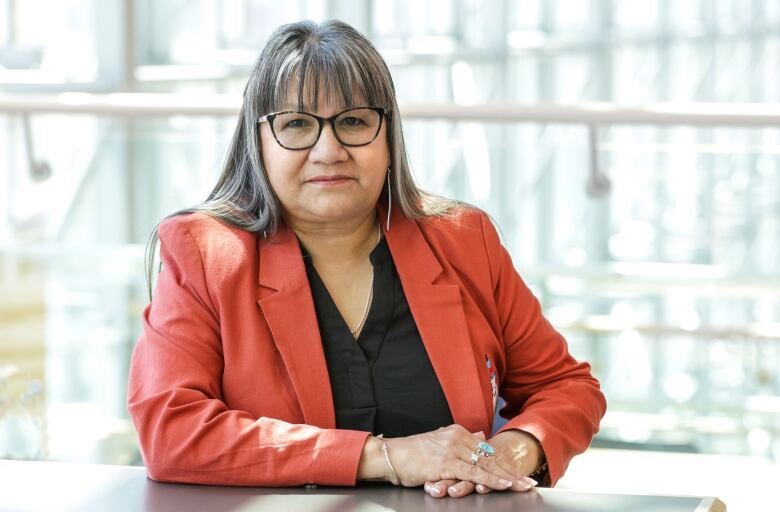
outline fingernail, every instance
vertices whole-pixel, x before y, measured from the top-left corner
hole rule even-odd
[[[437,486],[432,486],[431,488],[431,492],[434,494],[438,495],[441,494],[442,490],[441,487]]]
[[[459,494],[458,490],[452,487],[451,486],[448,490],[449,495],[454,497],[458,495]]]
[[[521,478],[530,486],[533,487],[538,485],[538,482],[530,477],[525,476]]]
[[[483,493],[481,492],[486,492],[487,488],[483,485],[481,484],[477,484],[476,488],[478,492]]]
[[[499,482],[502,486],[506,487],[510,487],[512,484],[512,482],[504,479],[500,479]]]

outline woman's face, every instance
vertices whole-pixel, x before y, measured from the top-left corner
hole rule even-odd
[[[332,125],[326,122],[315,145],[306,150],[291,150],[281,147],[275,139],[269,123],[260,123],[261,150],[263,162],[272,187],[281,202],[286,219],[293,224],[327,223],[362,219],[374,209],[382,188],[389,163],[389,153],[386,134],[386,119],[383,118],[378,136],[368,145],[357,147],[343,146],[334,135]],[[326,118],[339,114],[344,109],[321,99],[316,112],[304,107],[304,111]],[[293,95],[283,110],[299,110]]]

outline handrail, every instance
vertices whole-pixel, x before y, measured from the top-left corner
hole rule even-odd
[[[465,121],[555,123],[560,124],[609,125],[715,126],[734,127],[769,127],[780,128],[780,106],[772,104],[675,103],[659,103],[631,106],[594,102],[586,102],[573,105],[545,104],[493,103],[473,105],[430,103],[407,103],[400,106],[403,117],[407,119],[443,119]],[[29,113],[61,113],[107,115],[125,117],[150,116],[236,116],[240,110],[241,100],[239,95],[214,94],[128,93],[90,94],[86,93],[64,93],[56,95],[0,95],[0,114]]]

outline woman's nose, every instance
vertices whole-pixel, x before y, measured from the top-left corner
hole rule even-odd
[[[347,150],[339,141],[336,137],[331,124],[326,122],[319,138],[315,145],[310,149],[309,158],[316,162],[325,163],[331,163],[345,160],[348,156]]]

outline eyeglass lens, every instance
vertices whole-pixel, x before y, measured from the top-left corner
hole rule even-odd
[[[318,119],[312,115],[301,112],[288,112],[276,115],[273,120],[272,127],[277,140],[282,146],[292,149],[300,149],[313,146],[317,142],[320,132]],[[364,145],[370,143],[376,136],[379,130],[381,121],[381,114],[374,110],[367,108],[359,108],[346,111],[337,116],[333,124],[336,136],[340,142],[346,145]]]

